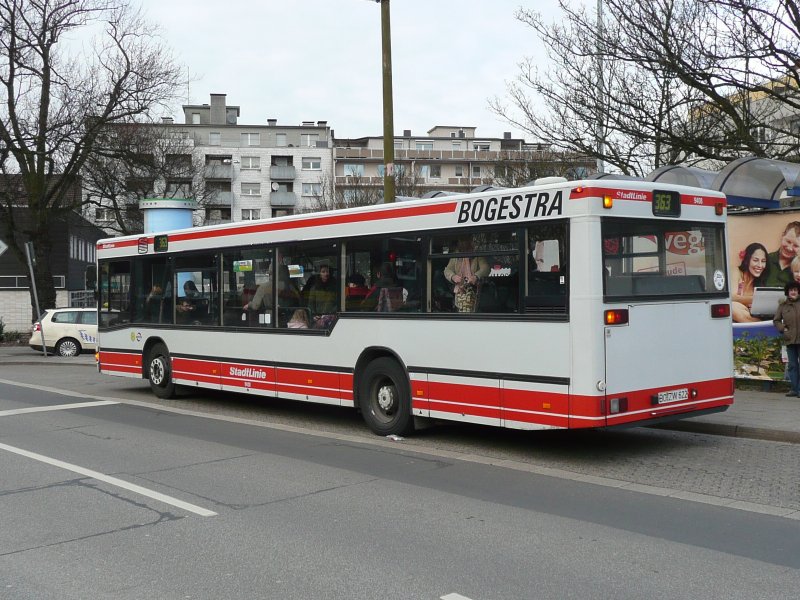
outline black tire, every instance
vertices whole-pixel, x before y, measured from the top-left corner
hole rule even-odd
[[[374,360],[368,364],[359,381],[359,404],[364,419],[369,428],[377,435],[404,435],[413,431],[414,427],[411,405],[410,385],[404,369],[392,358],[383,357]]]
[[[58,341],[55,346],[55,353],[63,357],[72,357],[80,355],[82,351],[82,348],[80,344],[76,339],[67,337],[69,338],[64,338]]]
[[[148,378],[152,392],[159,398],[164,399],[174,398],[176,387],[172,380],[171,367],[171,361],[167,347],[163,344],[156,344],[150,351],[148,358]]]

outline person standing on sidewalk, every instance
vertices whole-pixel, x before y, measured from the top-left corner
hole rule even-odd
[[[782,333],[787,349],[788,363],[787,368],[791,386],[790,392],[785,396],[794,397],[800,397],[800,283],[792,281],[785,285],[784,292],[786,297],[779,305],[773,321],[777,330]]]

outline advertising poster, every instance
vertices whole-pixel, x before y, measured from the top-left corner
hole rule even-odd
[[[778,212],[729,215],[728,224],[729,248],[728,265],[733,317],[735,376],[762,379],[783,379],[785,350],[781,343],[781,337],[771,322],[779,302],[784,297],[783,288],[791,280],[800,280],[800,210]]]

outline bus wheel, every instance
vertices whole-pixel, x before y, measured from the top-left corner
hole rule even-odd
[[[382,357],[370,362],[361,376],[359,386],[359,402],[365,422],[374,433],[380,435],[400,435],[413,431],[413,417],[411,411],[410,385],[404,371],[396,361],[390,358]]]
[[[175,385],[172,381],[171,370],[171,364],[167,347],[163,344],[156,344],[151,350],[149,356],[149,381],[151,389],[156,396],[163,399],[168,399],[173,397],[175,393]]]

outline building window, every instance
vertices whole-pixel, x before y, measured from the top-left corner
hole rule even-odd
[[[217,146],[221,145],[221,136],[220,132],[209,132],[209,138],[208,143],[212,146]]]
[[[481,176],[481,166],[475,164],[472,168],[472,177],[476,178],[480,178]]]
[[[397,149],[403,149],[403,141],[401,140],[395,140],[394,143],[394,148]]]
[[[301,146],[306,147],[316,147],[317,142],[319,138],[319,134],[301,134]]]
[[[763,126],[757,126],[755,127],[751,127],[750,132],[751,136],[759,143],[766,143],[766,128]]]
[[[477,151],[489,151],[490,149],[490,144],[485,142],[477,142],[473,143],[473,149]]]
[[[430,176],[430,165],[420,165],[418,168],[418,175],[423,179],[428,179]]]
[[[170,198],[192,198],[193,196],[191,182],[179,181],[173,181],[171,182],[167,182],[165,190],[165,195]]]
[[[261,196],[261,183],[241,183],[241,196]]]
[[[463,166],[461,165],[455,165],[454,167],[455,173],[455,177],[463,177]]]
[[[260,218],[260,209],[241,209],[241,220],[256,220]]]
[[[241,133],[241,146],[260,146],[260,133]]]
[[[241,156],[241,169],[260,169],[260,157],[256,156]]]
[[[302,183],[302,196],[320,196],[322,192],[322,187],[321,183]]]
[[[287,134],[285,133],[277,133],[276,136],[276,146],[279,147],[286,147],[287,145]]]
[[[192,113],[192,124],[200,124],[200,113]]]
[[[321,170],[321,157],[303,157],[302,160],[302,170]]]
[[[419,150],[433,150],[433,142],[429,142],[417,141],[416,144],[416,149]]]
[[[461,142],[453,142],[452,145],[452,150],[459,151],[462,149]]]
[[[206,207],[205,212],[206,216],[206,220],[214,221],[227,220],[231,219],[231,208]]]
[[[107,208],[97,208],[95,211],[95,221],[114,221],[114,210]]]
[[[295,213],[293,209],[273,209],[273,213],[272,216],[275,217],[289,216]]]
[[[441,166],[439,165],[430,165],[430,172],[429,176],[433,179],[437,179],[441,178]]]
[[[343,170],[345,176],[364,176],[364,164],[345,163]]]

